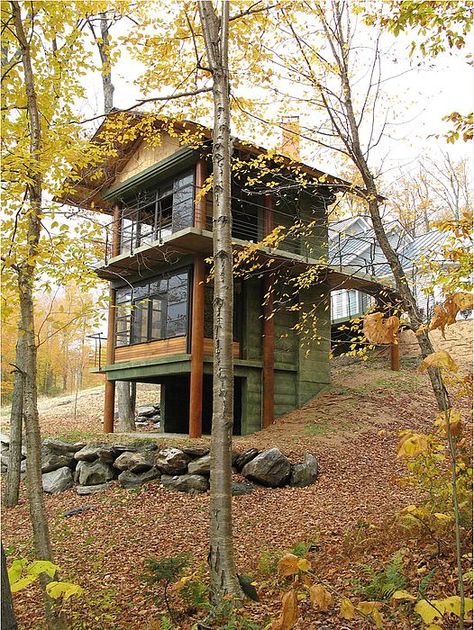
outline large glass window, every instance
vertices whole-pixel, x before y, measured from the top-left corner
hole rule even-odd
[[[193,225],[194,201],[194,171],[189,171],[164,182],[154,190],[141,191],[130,204],[122,209],[121,238],[121,253],[127,253],[132,252],[138,247],[162,240],[173,233]]]
[[[187,331],[188,311],[188,271],[183,271],[178,273],[170,274],[139,283],[130,288],[118,290],[116,296],[117,309],[116,322],[116,346],[120,346],[157,340],[186,335]]]

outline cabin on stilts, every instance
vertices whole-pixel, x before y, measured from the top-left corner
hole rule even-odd
[[[94,165],[77,169],[60,201],[107,215],[105,253],[95,272],[110,284],[106,358],[95,369],[105,375],[104,431],[113,432],[115,385],[117,381],[157,384],[160,388],[161,431],[198,437],[211,431],[212,405],[213,339],[213,295],[210,263],[213,242],[212,174],[212,131],[193,123],[164,121],[139,113],[115,112],[109,115],[91,140],[97,152]],[[275,247],[259,245],[252,271],[235,278],[233,348],[235,381],[234,434],[248,434],[270,425],[277,417],[306,403],[329,384],[330,319],[329,298],[331,288],[345,286],[374,287],[370,279],[355,278],[325,266],[327,247],[327,215],[339,191],[347,189],[348,183],[291,159],[236,140],[233,149],[232,204],[232,232],[235,251],[242,251],[251,244],[258,244],[278,226],[289,228],[297,222],[303,229],[290,231]],[[289,276],[317,267],[318,273],[296,296],[284,293]],[[317,338],[301,343],[296,329],[309,311],[318,318]]]

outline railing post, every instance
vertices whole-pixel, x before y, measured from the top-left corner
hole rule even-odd
[[[206,229],[206,195],[200,195],[200,192],[204,186],[207,176],[207,166],[205,158],[201,156],[196,163],[195,172],[195,192],[196,194],[195,199],[194,222],[195,228]]]
[[[121,211],[119,205],[115,203],[113,210],[112,236],[112,245],[111,250],[112,257],[118,256],[120,254],[121,226]]]
[[[104,416],[103,429],[105,433],[113,433],[114,429],[115,397],[115,381],[109,381],[106,374],[104,398]],[[108,323],[107,342],[106,364],[110,365],[114,363],[115,353],[115,298],[116,291],[110,287],[110,294]]]
[[[263,360],[263,399],[262,424],[263,428],[270,426],[274,420],[274,314],[273,316],[274,302],[272,283],[271,278],[267,275],[264,280],[264,292],[266,297],[263,309],[263,346],[262,350]],[[273,229],[273,206],[271,194],[265,194],[264,217],[264,228],[265,236],[271,233]]]
[[[189,437],[194,438],[200,438],[202,433],[203,376],[204,334],[204,293],[205,271],[204,257],[200,256],[196,256],[194,260],[192,300],[191,339],[191,364],[190,387],[189,420]]]

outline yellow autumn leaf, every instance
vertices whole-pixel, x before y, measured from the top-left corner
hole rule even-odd
[[[415,457],[427,451],[428,447],[428,439],[426,435],[413,433],[413,434],[403,436],[402,440],[400,441],[397,453],[397,457]]]
[[[302,558],[298,560],[297,566],[299,570],[306,572],[310,570],[311,569],[311,565],[309,561],[307,559],[303,558]]]
[[[356,607],[356,609],[365,615],[370,615],[381,606],[381,602],[371,601],[361,601]]]
[[[412,601],[416,601],[417,598],[409,593],[408,591],[404,590],[398,590],[394,592],[392,596],[392,600],[399,601],[403,601],[407,600]]]
[[[344,619],[349,620],[354,619],[355,615],[355,607],[349,599],[343,598],[341,602],[339,615]]]
[[[379,610],[375,609],[372,613],[372,617],[374,620],[377,629],[378,628],[383,628],[384,626],[383,621],[383,617]]]
[[[441,350],[433,353],[424,358],[419,367],[419,371],[422,372],[430,368],[436,368],[443,369],[454,372],[458,371],[458,367],[456,363],[452,358],[447,351]]]
[[[375,312],[365,316],[363,322],[363,333],[369,342],[379,344],[386,344],[394,342],[399,328],[400,322],[398,317],[392,316],[385,319],[383,313],[379,312]]]
[[[474,308],[474,297],[472,293],[468,292],[460,292],[452,296],[453,301],[459,309],[461,311]]]
[[[451,434],[455,437],[461,436],[462,430],[462,419],[461,414],[457,411],[451,409],[444,412],[440,412],[437,417],[434,424],[438,427],[439,432],[442,436],[446,437],[448,432],[448,426]]]
[[[296,555],[288,553],[282,557],[278,563],[278,574],[283,577],[294,575],[299,572],[298,563],[300,559]]]
[[[316,584],[309,589],[311,602],[314,606],[318,608],[322,611],[326,611],[332,606],[333,600],[331,593],[321,584]]]
[[[444,522],[448,522],[452,520],[452,519],[451,515],[449,515],[442,513],[436,512],[435,514],[434,512],[434,517],[440,521]]]

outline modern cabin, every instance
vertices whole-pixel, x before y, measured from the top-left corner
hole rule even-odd
[[[106,377],[104,431],[114,431],[114,384],[121,380],[155,384],[161,388],[161,428],[164,432],[187,433],[193,438],[210,432],[212,412],[213,336],[213,292],[208,259],[212,255],[213,221],[212,192],[207,184],[212,171],[210,131],[190,123],[181,123],[171,131],[155,122],[159,139],[152,142],[139,130],[122,143],[115,142],[115,150],[99,166],[83,169],[62,201],[111,215],[106,229],[105,257],[96,267],[96,273],[110,284],[106,362],[97,367]],[[330,322],[329,300],[332,276],[323,266],[327,256],[327,211],[343,181],[281,156],[270,157],[264,149],[235,141],[232,187],[232,241],[237,250],[260,241],[277,226],[312,225],[311,232],[293,233],[273,248],[259,249],[261,267],[245,277],[235,277],[233,349],[235,381],[234,434],[246,434],[258,431],[286,412],[298,408],[328,386],[329,378]],[[288,300],[281,300],[285,286],[278,295],[278,279],[313,266],[322,270],[318,280]],[[318,316],[318,339],[302,344],[296,331],[299,319],[310,310]],[[201,142],[189,142],[189,130],[201,133]],[[258,156],[266,156],[264,177]],[[141,115],[129,116],[131,128]],[[95,135],[93,141],[100,144],[102,128]]]

